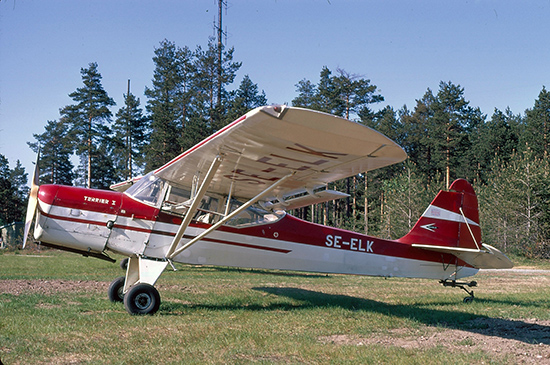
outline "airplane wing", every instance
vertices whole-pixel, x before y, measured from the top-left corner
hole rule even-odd
[[[284,203],[284,198],[306,192],[313,194],[313,190],[333,181],[400,162],[407,158],[405,151],[397,144],[379,132],[360,124],[332,115],[316,111],[286,106],[264,106],[253,110],[183,153],[155,171],[154,174],[176,186],[191,187],[206,174],[213,160],[219,155],[222,160],[208,187],[209,192],[250,199],[263,190],[289,174],[293,174],[273,190],[265,201],[272,199]]]

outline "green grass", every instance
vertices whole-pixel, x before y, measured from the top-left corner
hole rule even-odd
[[[476,300],[470,305],[462,304],[464,293],[458,289],[444,288],[435,281],[403,279],[391,279],[338,275],[325,275],[212,267],[195,267],[180,265],[177,272],[165,271],[157,284],[163,302],[155,316],[129,316],[121,304],[114,304],[107,299],[106,288],[110,281],[123,274],[118,265],[57,251],[48,251],[38,254],[0,253],[0,280],[23,280],[44,279],[72,288],[53,292],[32,290],[19,294],[0,292],[0,358],[5,364],[50,363],[111,363],[118,364],[173,363],[355,363],[359,364],[398,363],[424,364],[513,363],[516,358],[508,354],[496,354],[482,347],[476,347],[476,341],[469,338],[449,338],[452,348],[440,343],[428,347],[402,346],[398,341],[410,341],[450,330],[461,330],[474,335],[492,325],[504,326],[530,319],[550,320],[550,275],[517,276],[507,273],[482,273],[477,276]],[[511,338],[524,343],[550,343],[534,334],[526,338]]]

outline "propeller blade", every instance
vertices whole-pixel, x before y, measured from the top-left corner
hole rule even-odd
[[[29,195],[24,232],[23,245],[23,249],[25,248],[28,236],[36,210],[38,201],[39,181],[39,163],[40,151],[38,151],[37,158],[31,184],[31,189]]]

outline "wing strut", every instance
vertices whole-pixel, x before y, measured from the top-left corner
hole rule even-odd
[[[197,236],[175,251],[172,250],[172,246],[177,245],[177,244],[183,235],[184,228],[181,235],[179,235],[179,231],[174,240],[172,245],[170,248],[171,253],[165,256],[169,260],[170,260],[209,234],[217,229],[226,222],[233,218],[252,205],[270,193],[274,189],[280,185],[288,179],[294,175],[294,172],[285,176],[278,180],[273,184],[228,215],[227,215],[215,224],[201,233]],[[183,226],[183,221],[180,227],[180,231]],[[187,214],[188,214],[192,211],[190,209]],[[202,191],[202,185],[201,188]]]
[[[188,209],[186,214],[169,248],[165,257],[171,259],[174,255],[173,256],[174,251],[190,223],[192,218],[198,207],[208,188],[212,179],[217,171],[219,166],[222,162],[222,158],[218,155],[214,160],[203,181],[199,189],[194,197],[191,205]]]

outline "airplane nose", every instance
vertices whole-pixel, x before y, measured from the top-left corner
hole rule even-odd
[[[51,205],[53,204],[60,186],[56,185],[43,185],[39,187],[38,196],[38,198],[41,202],[46,204]]]

